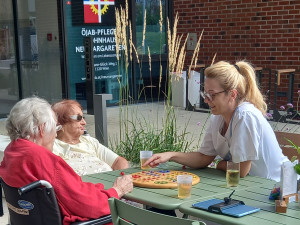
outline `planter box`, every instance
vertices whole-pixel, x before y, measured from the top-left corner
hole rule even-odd
[[[285,132],[275,131],[275,134],[278,142],[282,150],[284,155],[287,156],[290,160],[293,156],[297,156],[297,157],[300,163],[300,156],[297,151],[286,139],[291,140],[295,145],[300,146],[300,134],[295,133],[291,133]]]

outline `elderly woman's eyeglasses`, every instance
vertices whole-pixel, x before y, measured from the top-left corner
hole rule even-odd
[[[213,101],[216,95],[220,94],[221,93],[226,92],[227,91],[226,90],[222,91],[215,93],[210,94],[202,91],[200,91],[201,98],[202,96],[205,100],[206,98],[210,101]]]
[[[85,119],[85,117],[81,115],[71,115],[70,118],[77,121],[82,121],[80,120]]]
[[[61,129],[62,131],[62,125],[57,125],[56,128],[56,132],[60,131]]]

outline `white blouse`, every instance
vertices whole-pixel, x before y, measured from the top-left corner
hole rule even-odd
[[[254,176],[258,176],[280,181],[281,164],[286,161],[289,161],[287,157],[283,155],[273,130],[269,123],[259,110],[252,104],[248,102],[244,102],[238,106],[232,118],[229,126],[224,136],[221,135],[221,130],[224,124],[223,116],[217,115],[211,115],[210,124],[206,132],[203,142],[199,151],[205,155],[214,156],[218,155],[225,160],[231,160],[235,162],[242,162],[251,160],[251,168],[249,174]]]

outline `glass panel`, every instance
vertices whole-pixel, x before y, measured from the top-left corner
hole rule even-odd
[[[73,0],[71,1],[65,1],[66,34],[67,38],[67,51],[69,78],[70,98],[78,100],[85,109],[86,107],[86,85],[85,62],[85,50],[83,45],[85,37],[91,37],[93,42],[94,66],[95,88],[95,93],[98,94],[105,93],[113,95],[113,100],[107,101],[108,105],[116,103],[119,101],[119,94],[120,84],[118,81],[122,76],[121,72],[118,70],[118,66],[115,48],[116,48],[114,32],[115,28],[115,7],[125,1],[100,1],[96,0],[92,1],[82,0]]]
[[[166,20],[166,10],[165,8],[166,4],[166,0],[161,0],[163,22],[162,20],[162,25],[160,25],[160,0],[140,0],[136,2],[136,32],[137,48],[138,54],[148,54],[148,47],[149,47],[151,54],[159,54],[166,53],[166,34],[165,30]],[[145,10],[146,12],[146,25],[145,29],[144,46],[143,43],[143,36],[144,26]],[[162,32],[159,31],[162,30]]]
[[[158,57],[159,54],[166,54],[166,21],[167,9],[166,11],[167,0],[140,0],[135,3],[136,21],[136,40],[137,50],[139,55],[144,55],[143,60],[144,62],[135,66],[136,70],[137,90],[139,100],[163,100],[165,96],[167,85],[166,73],[167,63],[165,58]],[[148,54],[148,49],[150,50],[151,56],[151,72],[150,70]],[[145,34],[143,37],[144,29],[145,27]],[[161,14],[162,16],[162,24],[161,21]],[[145,22],[146,26],[144,27]]]
[[[58,101],[62,98],[61,77],[60,57],[59,38],[58,24],[57,1],[20,0],[17,1],[18,23],[19,28],[18,32],[20,61],[21,67],[21,73],[23,96],[24,97],[35,95],[46,99],[50,102],[54,102]]]
[[[0,106],[0,117],[6,117],[12,107],[19,99],[18,80],[16,67],[15,54],[14,28],[13,19],[13,15],[12,0],[0,0],[0,54]]]
[[[164,93],[167,93],[167,72],[166,74],[167,68],[167,64],[166,60],[161,62],[157,61],[151,63],[151,72],[149,66],[149,62],[144,62],[140,65],[141,64],[136,64],[136,69],[137,73],[136,75],[138,82],[138,91],[137,89],[138,96],[138,100],[144,101],[144,100],[148,101],[157,100],[162,100],[166,97]],[[161,79],[159,78],[160,70],[160,66],[162,70],[161,73]],[[158,71],[154,74],[153,71]]]

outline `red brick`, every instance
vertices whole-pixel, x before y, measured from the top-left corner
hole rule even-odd
[[[300,69],[298,52],[300,52],[300,21],[300,1],[276,0],[269,1],[255,0],[225,0],[216,0],[212,1],[206,0],[202,0],[200,4],[190,0],[173,0],[174,11],[178,11],[182,14],[186,15],[180,19],[184,21],[178,27],[178,33],[184,34],[190,32],[195,32],[199,35],[203,28],[205,28],[205,33],[201,41],[202,47],[199,53],[199,61],[210,63],[215,52],[217,52],[217,60],[235,61],[244,57],[257,65],[272,69],[273,76],[275,69],[283,69],[288,66],[292,66],[300,72]],[[265,90],[269,89],[268,84],[268,73],[261,83]],[[186,58],[186,66],[192,58],[192,51]],[[298,72],[299,79],[295,81],[295,87],[299,87],[300,79]],[[288,80],[284,78],[284,87],[288,86]],[[203,17],[203,19],[193,19],[194,16]],[[196,7],[189,7],[193,3]],[[273,89],[274,79],[272,79],[272,87]],[[191,20],[191,24],[186,23]],[[217,22],[218,18],[221,21]]]

